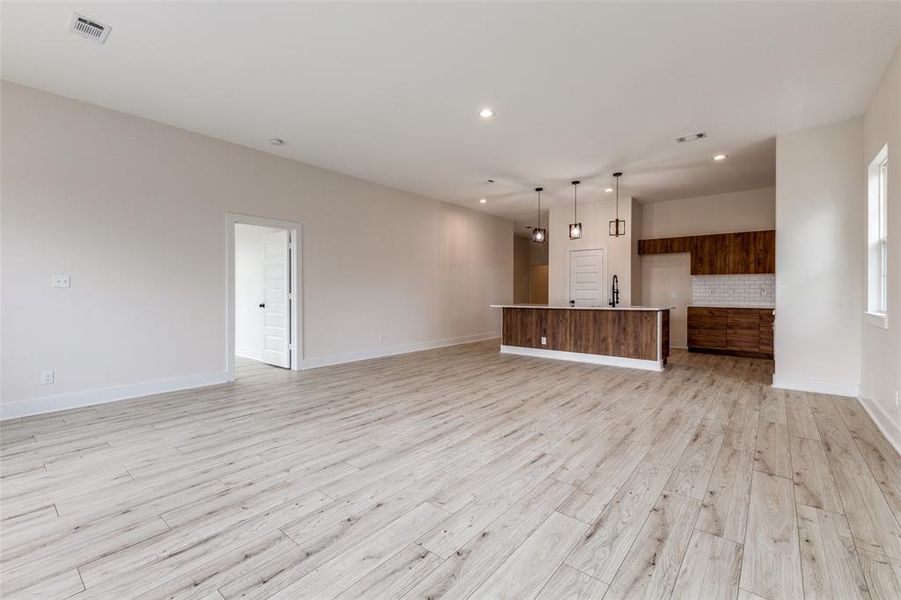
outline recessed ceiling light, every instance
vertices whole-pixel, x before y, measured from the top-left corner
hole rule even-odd
[[[284,140],[280,138],[276,138],[274,137],[269,139],[269,143],[272,145],[276,146],[280,146],[284,144]]]
[[[607,193],[612,193],[614,190],[614,188],[610,187],[606,187],[604,191]]]
[[[717,161],[721,161],[726,159],[728,155],[724,154],[718,154],[713,157],[713,160]]]
[[[487,203],[487,199],[486,198],[482,198],[478,201],[482,204],[486,204]]]
[[[479,112],[479,116],[483,119],[489,119],[496,115],[495,114],[494,110],[488,107],[484,108]]]

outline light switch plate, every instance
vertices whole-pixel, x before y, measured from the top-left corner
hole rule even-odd
[[[66,274],[51,275],[51,288],[70,288],[70,275]]]
[[[41,383],[44,385],[54,384],[55,380],[55,374],[53,370],[47,370],[42,372]]]

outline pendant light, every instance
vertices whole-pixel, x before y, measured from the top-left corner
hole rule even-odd
[[[619,184],[619,179],[623,173],[621,172],[617,172],[613,174],[616,180],[616,197],[615,220],[609,221],[609,235],[613,237],[617,237],[625,235],[626,231],[626,221],[618,218],[618,206]]]
[[[535,190],[538,195],[538,223],[536,227],[532,229],[531,240],[533,243],[540,244],[546,243],[547,239],[547,230],[542,228],[541,227],[541,210],[540,203],[541,191],[543,191],[543,187],[536,187]]]
[[[572,240],[581,239],[583,230],[582,225],[578,220],[577,213],[577,187],[581,182],[577,180],[570,182],[573,186],[574,194],[574,222],[569,225],[569,238]]]

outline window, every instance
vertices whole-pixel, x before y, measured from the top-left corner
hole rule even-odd
[[[887,227],[888,155],[887,146],[883,147],[870,164],[868,171],[868,262],[867,275],[868,279],[867,298],[867,310],[870,323],[887,328],[888,260]]]

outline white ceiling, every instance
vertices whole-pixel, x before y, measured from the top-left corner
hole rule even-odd
[[[624,169],[623,190],[647,202],[774,185],[775,134],[862,114],[900,36],[901,2],[725,3],[409,3],[114,2],[2,3],[2,78],[520,221],[534,218],[534,185],[544,184],[548,202],[571,202],[570,179],[582,178],[581,201],[601,195],[614,170]],[[113,27],[106,45],[97,45],[65,31],[73,9]],[[705,130],[709,139],[678,146],[675,136]],[[493,121],[479,121],[477,111],[488,105],[497,111]],[[287,140],[280,148],[267,144],[273,135]],[[709,158],[720,151],[730,156],[717,164]]]

